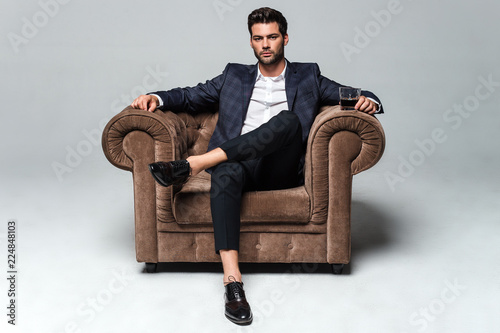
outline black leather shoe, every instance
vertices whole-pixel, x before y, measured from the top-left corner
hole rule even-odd
[[[161,185],[166,187],[172,185],[179,185],[185,183],[188,179],[191,173],[191,169],[188,160],[175,160],[177,161],[163,162],[158,162],[149,164],[149,169],[152,175],[156,181]]]
[[[225,316],[232,322],[239,325],[248,325],[252,323],[253,318],[251,310],[249,305],[246,299],[245,294],[243,288],[243,283],[234,281],[230,283],[225,286],[226,293],[225,294]]]

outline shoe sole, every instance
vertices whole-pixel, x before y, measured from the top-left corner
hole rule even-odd
[[[250,325],[252,323],[253,319],[253,315],[248,319],[243,321],[235,319],[231,317],[226,314],[225,315],[227,319],[235,324],[244,326],[246,325]]]

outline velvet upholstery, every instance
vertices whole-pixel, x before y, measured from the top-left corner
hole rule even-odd
[[[242,220],[240,246],[240,262],[289,262],[348,263],[350,259],[350,221],[352,176],[373,166],[382,156],[385,145],[385,136],[381,125],[375,117],[356,111],[341,111],[338,106],[328,106],[321,109],[312,126],[308,140],[304,167],[305,185],[296,188],[272,191],[254,191],[243,194],[241,212]],[[204,172],[192,178],[182,186],[165,188],[155,183],[148,170],[148,164],[157,161],[169,161],[205,152],[218,118],[216,113],[202,113],[195,116],[184,113],[177,114],[157,110],[152,113],[128,107],[110,120],[103,132],[102,142],[105,155],[113,165],[132,172],[134,189],[136,259],[140,262],[211,262],[221,260],[215,253],[210,208],[210,175]]]

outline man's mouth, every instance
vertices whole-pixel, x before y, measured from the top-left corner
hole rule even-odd
[[[271,56],[272,54],[272,52],[266,51],[264,52],[262,52],[261,55],[264,56]]]

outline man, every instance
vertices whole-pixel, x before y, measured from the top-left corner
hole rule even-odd
[[[208,152],[202,155],[190,156],[186,160],[154,163],[150,165],[150,171],[157,182],[164,186],[183,183],[189,178],[205,170],[211,173],[211,209],[214,228],[215,250],[220,255],[223,266],[226,303],[225,314],[228,319],[237,324],[249,324],[252,320],[252,312],[246,299],[238,263],[240,220],[240,206],[242,192],[250,190],[269,190],[295,187],[303,183],[302,171],[305,146],[310,128],[321,105],[339,105],[339,84],[322,76],[316,64],[290,63],[284,58],[284,48],[288,44],[287,21],[279,11],[265,7],[253,11],[248,18],[248,28],[251,36],[250,44],[258,60],[257,65],[228,64],[223,73],[215,78],[195,87],[181,88],[142,95],[132,102],[132,107],[152,112],[157,108],[174,112],[195,112],[211,110],[218,104],[219,118],[209,144]],[[371,114],[383,112],[378,97],[364,90],[354,109]],[[262,140],[264,132],[271,140]]]

